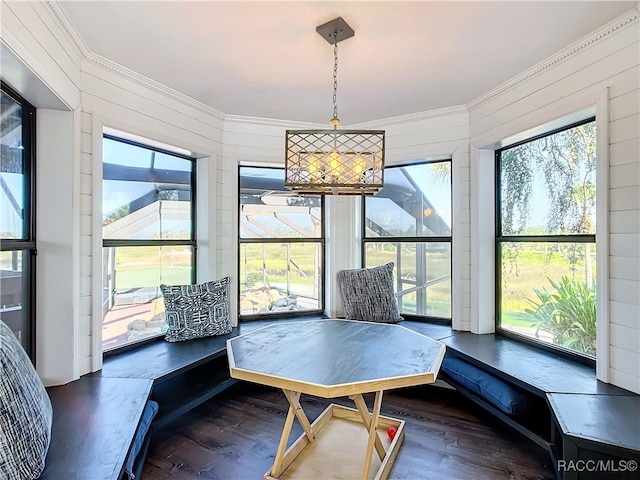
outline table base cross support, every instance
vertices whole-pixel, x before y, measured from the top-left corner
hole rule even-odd
[[[287,480],[331,477],[341,479],[383,480],[387,478],[404,437],[405,421],[380,415],[383,391],[376,391],[372,411],[370,412],[361,393],[348,397],[354,401],[356,409],[334,404],[329,405],[311,425],[300,403],[300,393],[287,390],[283,390],[290,405],[285,422],[273,465],[263,476],[264,480]],[[286,448],[293,424],[296,417],[303,428],[303,432],[287,450]],[[387,430],[390,426],[397,429],[395,437],[391,440],[387,435]]]

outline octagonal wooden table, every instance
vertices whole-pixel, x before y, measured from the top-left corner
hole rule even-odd
[[[433,383],[445,353],[445,344],[398,325],[342,320],[315,320],[311,321],[274,324],[228,340],[227,350],[232,377],[282,389],[290,405],[272,467],[262,477],[267,480],[304,478],[381,479],[387,478],[404,437],[404,421],[380,415],[383,390]],[[327,398],[347,396],[354,401],[356,409],[332,404],[311,424],[300,403],[301,393]],[[296,417],[304,433],[287,449],[287,445]],[[372,409],[368,408],[363,397],[364,393],[375,393]],[[391,426],[397,429],[392,440],[386,433]]]

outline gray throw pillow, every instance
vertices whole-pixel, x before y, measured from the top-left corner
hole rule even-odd
[[[393,280],[393,262],[382,266],[366,269],[342,270],[337,273],[338,286],[341,293],[346,319],[353,320],[360,320],[384,323],[396,323],[403,320],[399,313],[394,295]]]
[[[230,277],[226,277],[220,280],[212,281],[201,284],[167,286],[169,285],[159,285],[164,298],[167,328],[165,339],[170,342],[184,341],[203,337],[227,334],[231,332],[229,294]]]
[[[52,407],[47,393],[30,360],[10,328],[0,320],[0,478],[8,480],[34,479],[39,477],[45,467],[45,460],[51,439]]]

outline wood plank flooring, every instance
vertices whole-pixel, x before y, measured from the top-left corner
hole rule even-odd
[[[555,479],[554,472],[546,453],[453,391],[434,386],[385,392],[381,413],[406,420],[406,436],[389,478],[394,480],[501,479]],[[143,480],[187,479],[259,480],[272,464],[288,405],[281,391],[240,382],[234,386],[154,434],[142,476]],[[307,414],[312,421],[331,401],[303,395],[301,400]],[[291,442],[303,431],[295,422]],[[333,402],[353,407],[352,402],[347,397]],[[365,396],[370,407],[372,396]]]

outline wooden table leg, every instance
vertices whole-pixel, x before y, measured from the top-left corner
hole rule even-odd
[[[382,397],[383,391],[376,391],[375,398],[371,414],[369,430],[369,437],[364,462],[362,480],[367,480],[374,448],[374,446],[378,437],[377,430],[381,407]]]
[[[290,405],[276,453],[272,469],[272,476],[278,478],[282,473],[282,463],[287,444],[295,417],[295,412],[294,407]]]
[[[301,393],[283,389],[284,394],[290,405],[288,410],[286,419],[278,446],[271,471],[271,476],[275,478],[279,477],[288,465],[283,464],[286,448],[290,435],[294,419],[297,418],[301,425],[309,441],[312,442],[315,440],[315,433],[300,403],[300,399]]]
[[[371,415],[368,410],[368,408],[364,399],[361,394],[357,394],[350,397],[354,402],[357,408],[361,418],[367,430],[369,430],[371,426]],[[385,449],[378,435],[375,435],[375,448],[380,460],[383,460],[386,453]]]
[[[285,395],[290,404],[294,409],[295,414],[310,442],[313,442],[315,438],[315,434],[312,429],[311,425],[301,405],[299,400],[301,395],[299,392],[295,392],[282,389]]]

